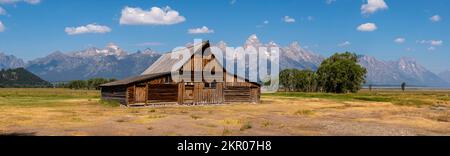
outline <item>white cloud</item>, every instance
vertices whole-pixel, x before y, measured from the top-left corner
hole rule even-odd
[[[401,38],[397,38],[393,41],[396,43],[401,44],[405,42],[407,40],[404,38],[399,37]]]
[[[85,26],[73,27],[67,27],[65,28],[65,32],[69,35],[76,35],[90,33],[107,33],[112,31],[110,27],[94,24],[89,24]]]
[[[340,47],[342,47],[351,45],[351,42],[347,41],[344,42],[337,45]]]
[[[362,24],[359,26],[357,28],[358,31],[367,32],[371,32],[377,30],[377,28],[376,24],[372,23],[364,23],[366,24]]]
[[[230,3],[232,5],[236,3],[238,1],[236,0],[231,0]]]
[[[335,0],[326,0],[325,3],[327,4],[331,4],[337,1]]]
[[[3,32],[5,29],[5,27],[1,21],[0,22],[0,32]]]
[[[283,21],[287,23],[294,23],[296,20],[293,18],[288,16],[284,16]]]
[[[120,24],[125,25],[170,25],[180,23],[186,21],[185,17],[181,16],[178,11],[173,10],[169,7],[168,6],[164,8],[154,7],[153,7],[149,10],[144,10],[140,8],[125,7],[122,11],[121,17],[120,20]]]
[[[0,15],[6,15],[7,13],[5,9],[0,6]]]
[[[415,41],[420,44],[425,44],[431,46],[427,49],[431,51],[432,51],[436,50],[436,46],[441,46],[443,45],[443,41],[441,40],[422,40],[418,41]]]
[[[431,17],[430,16],[430,20],[433,22],[438,22],[442,20],[440,19],[442,19],[440,15],[435,15]]]
[[[309,16],[308,15],[307,20],[310,21],[314,20],[314,17],[313,16]]]
[[[437,50],[436,49],[436,48],[432,46],[427,49],[431,51]]]
[[[444,43],[443,42],[442,40],[431,40],[430,43],[431,45],[436,46],[440,46]]]
[[[42,1],[40,0],[0,0],[0,4],[14,4],[20,2],[25,2],[29,4],[38,4]]]
[[[384,10],[388,9],[388,7],[384,0],[367,0],[367,4],[363,4],[361,7],[361,13],[364,14],[369,15],[367,14],[372,14],[379,10]]]
[[[261,28],[265,26],[263,25],[268,25],[270,22],[267,20],[265,20],[265,22],[264,20],[262,24],[256,25],[257,28]]]
[[[214,30],[207,28],[209,27],[204,26],[200,28],[196,28],[190,29],[188,31],[189,34],[203,34],[214,33]]]
[[[417,43],[424,44],[428,44],[432,46],[439,46],[443,45],[443,41],[441,40],[420,40],[422,41],[417,41]]]
[[[1,20],[0,22],[0,32],[4,32],[6,28],[5,27],[3,23],[2,22]]]

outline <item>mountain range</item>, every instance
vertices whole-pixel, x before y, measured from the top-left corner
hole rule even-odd
[[[115,44],[111,43],[104,48],[89,48],[84,50],[66,53],[57,51],[45,57],[29,61],[25,63],[23,60],[11,55],[6,55],[0,52],[0,69],[24,67],[28,70],[46,80],[52,82],[85,79],[96,77],[115,78],[120,79],[140,74],[161,56],[161,54],[150,49],[147,49],[133,53],[128,53]],[[450,71],[446,73],[436,74],[431,72],[421,65],[414,58],[401,58],[396,61],[383,61],[370,56],[359,55],[359,63],[369,71],[366,78],[367,84],[378,85],[398,85],[403,82],[405,82],[410,85],[419,86],[442,87],[448,87],[450,82]],[[316,70],[325,58],[325,57],[315,53],[300,46],[299,42],[294,42],[287,46],[280,46],[272,41],[266,44],[261,43],[256,35],[251,35],[244,44],[244,47],[252,46],[257,47],[263,46],[280,48],[280,68],[284,69],[291,68]],[[227,46],[227,42],[221,41],[214,45],[223,48]]]

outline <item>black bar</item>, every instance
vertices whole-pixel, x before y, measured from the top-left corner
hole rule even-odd
[[[363,155],[370,154],[386,154],[396,152],[403,154],[410,153],[426,152],[429,154],[436,152],[442,152],[447,153],[450,146],[450,137],[11,137],[7,136],[5,137],[0,137],[0,147],[1,151],[10,150],[14,149],[15,152],[32,151],[40,151],[44,152],[51,151],[60,150],[84,153],[87,152],[123,154],[135,154],[144,152],[149,154],[162,152],[166,154],[232,154],[236,153],[267,154],[273,154],[289,152],[299,153],[332,154],[359,154]],[[270,149],[266,147],[257,149],[247,147],[247,149],[231,149],[227,146],[226,150],[222,150],[225,141],[229,145],[234,142],[233,146],[237,146],[237,142],[245,143],[258,142],[261,144],[270,142]],[[212,143],[209,151],[202,150],[186,151],[178,149],[180,143]],[[359,151],[364,151],[367,153],[359,153]],[[21,150],[16,150],[19,146]]]

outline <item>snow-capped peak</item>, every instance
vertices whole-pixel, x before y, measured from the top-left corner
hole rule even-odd
[[[291,49],[299,51],[301,50],[301,46],[300,46],[299,42],[295,41],[296,42],[291,43],[289,47]]]
[[[245,47],[253,46],[254,47],[260,47],[261,45],[261,44],[256,34],[251,35],[249,38],[248,38],[246,42]]]
[[[107,49],[116,50],[114,51],[119,51],[120,50],[119,46],[118,46],[114,43],[109,43],[106,47]]]
[[[127,55],[128,55],[125,51],[120,48],[120,47],[113,43],[109,43],[104,49],[99,49],[94,47],[90,48],[87,49],[83,51],[76,52],[72,55],[84,57],[101,56],[110,56],[123,57]]]

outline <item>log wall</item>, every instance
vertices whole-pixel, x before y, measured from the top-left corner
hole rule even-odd
[[[122,104],[126,104],[126,87],[124,86],[117,86],[115,87],[105,87],[101,88],[101,95],[103,100],[114,100],[118,101]]]

